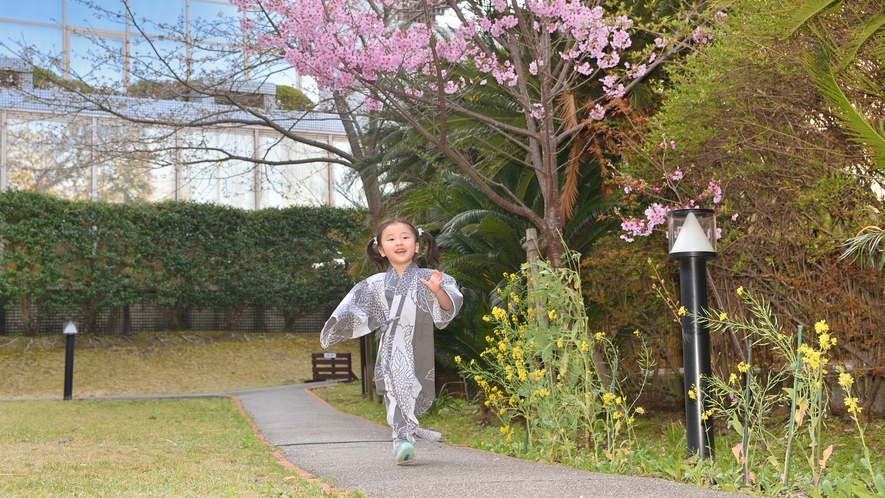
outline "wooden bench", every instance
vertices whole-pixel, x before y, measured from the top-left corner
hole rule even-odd
[[[312,353],[312,368],[313,378],[310,382],[334,380],[342,380],[348,382],[354,381],[358,378],[352,371],[352,364],[351,353]]]

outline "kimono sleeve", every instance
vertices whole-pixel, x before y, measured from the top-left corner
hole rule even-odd
[[[377,283],[368,279],[359,283],[350,291],[336,308],[325,324],[320,335],[321,346],[325,348],[346,340],[360,337],[370,333],[385,322],[385,315],[383,303],[383,293],[379,294],[375,288]]]
[[[445,310],[440,307],[439,302],[434,294],[422,285],[423,291],[427,301],[429,311],[437,328],[443,329],[452,321],[459,311],[463,303],[463,296],[458,287],[455,279],[447,274],[443,274],[442,290],[446,292],[453,304],[452,310]]]

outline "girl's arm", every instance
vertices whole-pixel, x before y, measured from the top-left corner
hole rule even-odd
[[[437,270],[432,270],[431,277],[428,281],[423,279],[420,280],[436,297],[439,303],[440,308],[446,311],[452,310],[454,304],[451,298],[446,291],[442,289],[443,278],[441,273]]]

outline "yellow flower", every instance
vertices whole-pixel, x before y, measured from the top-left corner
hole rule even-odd
[[[457,363],[455,364],[460,364],[462,360],[463,359],[459,356],[455,356],[454,359],[454,361]]]
[[[720,313],[719,318],[720,321],[723,321],[727,319],[727,313],[723,312],[724,313]]]
[[[621,412],[617,411],[614,411],[612,415],[613,419],[617,420],[618,419],[621,417]]]
[[[490,317],[489,315],[485,315],[482,317],[483,321],[489,322],[490,321]]]
[[[737,375],[735,373],[731,373],[729,379],[729,384],[736,384],[738,379]]]
[[[613,393],[607,392],[603,395],[603,404],[606,406],[610,405],[614,400],[616,396]]]
[[[495,319],[499,321],[503,321],[507,319],[507,314],[506,310],[503,309],[496,306],[497,307],[493,307],[492,311],[492,315]]]
[[[737,292],[738,296],[742,296],[744,291],[744,288],[741,286],[739,286],[737,290]]]
[[[638,407],[635,409],[635,413],[640,414],[640,415],[645,413],[645,411],[643,407]]]
[[[821,348],[824,351],[830,350],[831,342],[829,334],[825,332],[819,335],[819,340]]]
[[[695,400],[697,399],[697,396],[694,389],[690,390],[687,393],[690,399]]]
[[[634,331],[633,334],[638,337],[640,335],[640,331],[638,329]]]
[[[749,364],[742,362],[740,362],[737,366],[738,370],[742,373],[746,373],[749,370],[750,366]]]
[[[587,352],[585,351],[589,351],[589,346],[587,342],[588,341],[582,341],[580,347],[581,350]]]
[[[857,405],[859,399],[847,396],[844,401],[844,404],[849,414],[858,414],[861,412],[862,408]]]
[[[806,344],[802,344],[797,351],[802,357],[805,362],[814,369],[820,368],[821,364],[821,352],[813,350]]]
[[[598,341],[602,341],[605,337],[605,333],[600,331],[595,334],[595,340]]]
[[[849,391],[853,384],[854,380],[851,374],[846,372],[842,372],[839,376],[838,384],[847,391]]]
[[[679,316],[683,316],[686,314],[686,310],[684,306],[680,306],[680,307],[677,313]]]
[[[503,426],[499,429],[502,435],[506,435],[508,434],[510,430],[509,426]]]
[[[818,335],[822,334],[829,331],[829,327],[825,320],[822,320],[816,323],[815,324],[815,330]]]
[[[553,309],[548,312],[548,318],[551,320],[555,320],[557,315],[555,310]]]
[[[563,341],[561,338],[557,340],[557,347],[562,348],[563,348]]]

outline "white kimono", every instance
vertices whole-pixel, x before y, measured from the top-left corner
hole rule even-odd
[[[414,442],[416,436],[435,441],[442,436],[438,432],[419,427],[417,417],[427,411],[435,397],[435,372],[433,326],[443,328],[455,317],[461,306],[463,298],[454,279],[450,276],[443,274],[442,288],[453,301],[452,310],[443,310],[434,294],[419,279],[430,280],[432,270],[420,268],[412,262],[400,276],[391,266],[386,272],[373,275],[356,285],[336,308],[322,330],[320,338],[323,349],[348,339],[358,338],[378,329],[378,352],[374,374],[377,392],[384,396],[388,422],[393,430],[393,438]]]

